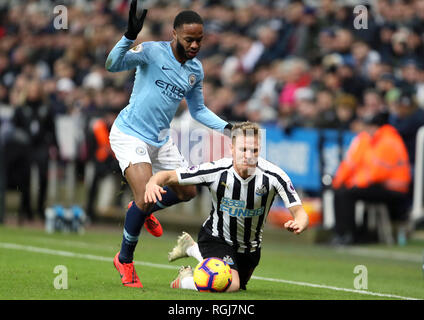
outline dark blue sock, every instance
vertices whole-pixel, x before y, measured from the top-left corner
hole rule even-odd
[[[168,207],[183,201],[178,198],[176,194],[172,189],[167,186],[163,187],[167,192],[166,194],[162,195],[162,198],[161,202],[157,201],[154,205],[149,211],[149,213],[152,213],[159,210],[164,209]]]
[[[133,258],[133,254],[138,241],[138,238],[141,230],[146,218],[150,214],[143,211],[136,206],[134,201],[132,205],[128,210],[126,214],[124,226],[123,236],[123,240],[121,246],[121,250],[119,256],[119,261],[122,263],[128,263],[132,262]]]

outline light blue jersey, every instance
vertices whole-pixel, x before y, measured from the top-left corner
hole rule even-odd
[[[168,129],[182,99],[186,98],[187,104],[192,117],[209,128],[222,131],[228,123],[221,119],[207,108],[204,104],[202,85],[204,75],[201,63],[197,58],[187,61],[183,64],[177,61],[172,51],[171,43],[157,41],[145,42],[129,50],[134,41],[130,40],[123,36],[110,53],[106,62],[107,71],[116,72],[136,68],[135,80],[129,103],[120,113],[115,121],[115,125],[124,133],[137,137],[149,144],[158,147],[163,145],[168,139]]]

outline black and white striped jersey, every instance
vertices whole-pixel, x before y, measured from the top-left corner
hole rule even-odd
[[[246,179],[241,178],[233,168],[233,158],[224,158],[219,160],[187,168],[180,168],[176,170],[179,182],[181,185],[195,184],[208,186],[212,199],[212,209],[208,218],[203,225],[204,229],[211,235],[222,239],[230,245],[236,247],[237,252],[252,252],[261,247],[263,227],[274,199],[277,194],[282,198],[286,208],[301,204],[301,201],[288,176],[283,170],[263,158],[259,158],[254,174]]]

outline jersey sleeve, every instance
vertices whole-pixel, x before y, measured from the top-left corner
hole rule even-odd
[[[189,167],[184,167],[176,169],[176,172],[178,179],[179,184],[184,185],[209,185],[213,183],[216,179],[217,175],[224,170],[229,169],[232,165],[232,161],[219,161],[205,163]]]
[[[228,124],[227,122],[223,120],[205,106],[203,92],[202,79],[200,79],[186,95],[186,99],[189,111],[192,117],[199,122],[208,127],[215,130],[219,131],[223,131]]]
[[[266,172],[273,177],[272,184],[278,194],[284,202],[286,208],[289,208],[298,205],[302,204],[301,200],[294,187],[288,175],[280,168],[274,165],[268,166]]]
[[[130,48],[134,41],[130,40],[123,36],[114,47],[109,54],[106,61],[106,69],[111,72],[116,72],[134,69],[138,66],[148,63],[148,50],[143,42],[131,49]]]

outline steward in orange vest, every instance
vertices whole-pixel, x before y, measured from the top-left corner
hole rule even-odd
[[[103,119],[99,119],[94,122],[93,127],[93,131],[95,140],[97,144],[95,154],[96,161],[101,162],[105,162],[109,158],[114,156],[113,152],[110,145],[109,139],[110,127],[107,122]]]
[[[354,187],[365,188],[373,184],[379,183],[389,190],[407,193],[411,180],[411,170],[407,150],[401,137],[398,133],[395,128],[390,125],[386,124],[376,130],[372,136],[367,132],[362,132],[353,140],[345,158],[340,165],[333,181],[333,187],[338,188],[343,187],[350,188]]]
[[[369,202],[385,203],[393,220],[400,220],[405,219],[406,210],[405,206],[406,198],[411,182],[411,169],[407,150],[401,137],[393,126],[386,124],[387,114],[379,114],[367,119],[363,119],[365,131],[358,134],[352,142],[333,179],[333,188],[335,192],[336,236],[334,241],[343,244],[353,243],[358,238],[355,234],[355,204],[357,200],[363,200]]]

